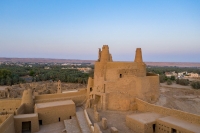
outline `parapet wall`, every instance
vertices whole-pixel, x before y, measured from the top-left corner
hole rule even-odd
[[[21,104],[21,105],[15,112],[16,115],[20,114],[24,114],[25,110],[25,108],[24,104]]]
[[[135,100],[137,104],[137,108],[139,111],[146,112],[153,112],[168,116],[173,116],[180,119],[187,121],[191,123],[198,124],[200,125],[200,116],[198,115],[193,114],[177,110],[163,107],[156,105],[148,103],[137,98]]]
[[[3,123],[0,124],[0,133],[15,133],[14,124],[14,120],[13,115],[0,115],[0,119],[3,118],[1,119],[5,119]]]
[[[0,112],[2,112],[4,114],[14,114],[14,112],[18,109],[21,104],[21,99],[8,99],[10,100],[4,99],[6,100],[0,100]]]
[[[76,92],[63,93],[59,94],[50,94],[35,96],[35,103],[53,102],[54,101],[69,100],[73,100],[76,105],[82,104],[83,101],[87,99],[86,98],[87,90],[85,89],[81,89],[83,90],[80,90]]]

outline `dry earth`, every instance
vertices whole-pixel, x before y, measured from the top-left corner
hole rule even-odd
[[[158,105],[160,105],[166,107],[180,110],[191,113],[195,114],[200,115],[200,90],[196,90],[191,88],[191,86],[186,86],[178,85],[174,83],[171,85],[167,85],[164,83],[163,82],[160,86],[160,92],[161,92],[159,101],[155,104]]]

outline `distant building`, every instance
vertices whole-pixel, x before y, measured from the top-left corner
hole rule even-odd
[[[50,69],[50,67],[44,67],[44,69]]]
[[[65,64],[60,64],[63,66],[69,65],[69,63],[63,63]]]
[[[177,74],[174,70],[173,72],[165,72],[165,76],[167,76],[169,78],[173,77],[171,76],[177,77]]]
[[[178,73],[178,78],[180,78],[185,77],[183,76],[187,74],[187,71],[182,72]]]
[[[187,75],[183,77],[188,78],[198,78],[199,76],[199,74],[197,73],[187,73]]]
[[[77,68],[78,70],[82,72],[87,73],[92,69],[90,68],[86,67],[88,68]]]

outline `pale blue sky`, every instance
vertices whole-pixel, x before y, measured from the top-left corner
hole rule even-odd
[[[87,59],[96,60],[98,56],[98,48],[105,44],[109,45],[114,60],[130,61],[134,59],[136,47],[142,47],[143,57],[144,61],[153,61],[158,62],[162,61],[181,62],[200,62],[200,0],[112,0],[0,0],[0,57],[22,57],[45,58],[79,59]]]

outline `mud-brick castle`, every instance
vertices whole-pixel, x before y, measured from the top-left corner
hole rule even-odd
[[[196,133],[200,132],[200,116],[193,114],[173,109],[163,107],[153,104],[158,101],[160,96],[160,88],[158,75],[146,72],[146,65],[143,61],[141,48],[137,48],[134,61],[130,62],[117,62],[113,61],[112,56],[109,51],[108,45],[104,45],[99,51],[98,55],[98,59],[95,63],[94,70],[94,78],[89,78],[88,81],[87,87],[74,92],[63,93],[60,80],[57,84],[57,93],[55,94],[34,95],[34,88],[30,86],[24,90],[22,98],[18,99],[4,99],[0,100],[0,133],[20,133],[24,131],[28,131],[32,133],[40,131],[41,126],[72,119],[78,117],[76,108],[80,106],[84,108],[84,115],[82,119],[84,118],[87,124],[88,132],[95,133],[102,133],[110,129],[110,133],[125,133],[122,131],[117,129],[117,127],[109,127],[106,121],[109,121],[109,118],[101,118],[98,112],[101,111],[111,110],[122,111],[132,111],[132,113],[126,116],[126,126],[134,133]],[[94,117],[97,122],[92,123],[87,113],[87,108],[94,108]],[[77,119],[81,132],[86,132],[81,126],[81,119]],[[61,131],[69,133],[69,126],[65,124],[66,128]],[[102,125],[99,125],[98,121],[102,121]]]

